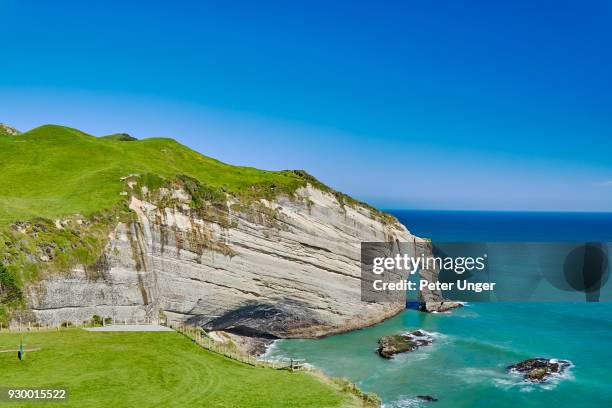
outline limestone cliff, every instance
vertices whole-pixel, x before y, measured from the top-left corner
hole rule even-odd
[[[294,198],[281,196],[273,201],[261,200],[246,206],[231,201],[226,208],[193,209],[187,204],[190,198],[186,191],[161,189],[161,193],[133,195],[129,198],[130,207],[137,216],[133,221],[119,223],[109,239],[99,273],[95,277],[79,266],[66,273],[50,275],[27,289],[30,306],[37,319],[44,322],[88,319],[94,314],[124,319],[157,318],[161,314],[170,320],[190,321],[215,328],[233,326],[232,331],[284,337],[318,336],[373,324],[399,312],[405,305],[404,299],[384,304],[369,304],[360,301],[360,241],[413,240],[412,235],[401,225],[375,216],[368,208],[342,204],[331,194],[309,186],[297,191]],[[172,205],[159,205],[172,198]]]
[[[181,187],[151,191],[129,178],[125,194],[134,215],[132,220],[118,223],[110,235],[103,255],[97,263],[96,274],[79,266],[60,274],[50,274],[26,289],[29,306],[37,320],[47,323],[90,319],[93,314],[121,319],[163,318],[172,321],[185,321],[212,329],[259,337],[315,337],[364,327],[381,321],[405,309],[405,295],[386,303],[367,303],[360,300],[360,241],[422,242],[394,219],[359,204],[346,205],[333,194],[309,185],[298,190],[293,197],[281,195],[272,201],[261,199],[247,204],[233,198],[225,204],[194,208],[189,205],[193,198]],[[422,303],[431,310],[439,303],[436,294],[428,294]]]

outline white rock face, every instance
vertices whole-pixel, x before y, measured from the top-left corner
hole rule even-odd
[[[386,223],[363,207],[342,206],[333,195],[308,186],[297,191],[298,199],[279,198],[273,202],[258,202],[254,210],[232,208],[223,222],[203,212],[192,210],[184,203],[169,208],[160,208],[132,196],[130,205],[138,220],[128,225],[120,223],[109,241],[101,271],[93,276],[78,268],[67,274],[51,276],[27,290],[30,306],[37,319],[46,323],[89,319],[94,314],[122,319],[156,318],[162,315],[171,320],[193,322],[211,327],[228,316],[238,316],[242,322],[234,325],[244,332],[254,328],[262,333],[282,337],[312,337],[359,328],[384,320],[405,308],[405,295],[393,302],[380,304],[361,302],[360,297],[360,242],[365,241],[420,241],[399,224]],[[173,199],[188,201],[189,197],[181,192],[172,192]]]
[[[22,132],[20,132],[14,128],[2,123],[0,123],[0,134],[3,134],[11,136],[15,136],[20,134]]]

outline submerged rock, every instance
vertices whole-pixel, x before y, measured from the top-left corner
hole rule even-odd
[[[398,335],[394,335],[381,337],[378,341],[378,346],[377,351],[380,356],[388,359],[392,358],[395,354],[414,351],[420,347],[429,345],[433,342],[432,338],[420,330],[415,330],[415,331]]]
[[[426,395],[417,395],[417,399],[418,399],[429,402],[434,402],[438,401],[438,398],[432,397],[434,396]]]
[[[563,373],[571,364],[568,360],[562,360],[539,358],[534,358],[532,359],[528,359],[513,365],[507,367],[508,371],[514,373],[519,373],[523,375],[524,380],[532,382],[543,382],[550,378],[551,376]]]
[[[463,306],[463,303],[454,301],[444,300],[445,301],[423,302],[419,305],[419,310],[432,313],[444,313]]]

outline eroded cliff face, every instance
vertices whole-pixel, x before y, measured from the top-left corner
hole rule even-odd
[[[164,318],[173,321],[186,321],[209,328],[262,337],[314,337],[363,327],[383,320],[405,309],[405,296],[399,295],[389,303],[367,303],[360,300],[360,245],[362,241],[411,242],[417,239],[400,224],[379,216],[369,209],[358,205],[343,205],[333,194],[308,186],[298,190],[294,197],[281,196],[273,201],[260,200],[246,204],[233,200],[222,206],[195,209],[189,206],[190,196],[181,188],[150,193],[143,187],[142,194],[129,196],[129,204],[135,215],[133,221],[119,223],[111,235],[97,273],[93,274],[77,267],[66,273],[51,275],[28,287],[29,306],[39,322],[58,322],[90,319],[93,314],[121,319]]]

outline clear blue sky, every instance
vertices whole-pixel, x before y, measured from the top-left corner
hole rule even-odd
[[[65,2],[0,0],[2,31],[0,37],[0,120],[24,130],[46,123],[65,124],[98,135],[123,131],[138,137],[171,136],[201,152],[227,162],[270,169],[303,168],[338,189],[385,208],[612,211],[612,4],[610,0],[554,1],[462,1],[426,0],[390,2],[237,2]]]

